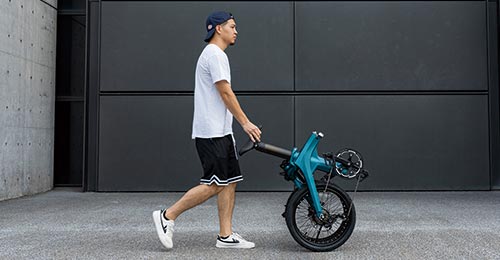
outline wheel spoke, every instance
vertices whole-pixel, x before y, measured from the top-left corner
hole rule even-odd
[[[317,243],[322,229],[323,228],[323,224],[322,226],[321,224],[316,237],[316,241]]]

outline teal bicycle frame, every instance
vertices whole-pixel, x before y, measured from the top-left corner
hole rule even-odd
[[[251,141],[247,142],[238,153],[241,155],[255,148],[256,150],[286,159],[280,166],[284,171],[285,179],[293,182],[298,190],[306,185],[310,195],[307,199],[309,203],[314,209],[317,217],[321,219],[323,211],[313,174],[318,170],[327,173],[332,173],[335,166],[336,170],[343,169],[342,172],[347,171],[344,167],[351,167],[355,168],[357,172],[361,171],[360,180],[362,180],[368,176],[368,172],[362,169],[361,165],[354,163],[349,159],[343,159],[338,156],[333,157],[330,153],[319,156],[317,152],[317,147],[320,139],[325,135],[313,131],[301,150],[295,148],[291,151],[285,149],[261,142],[252,143]]]
[[[287,179],[292,180],[296,188],[301,189],[303,185],[307,185],[310,195],[310,202],[313,207],[318,218],[320,217],[323,211],[313,175],[316,170],[319,170],[327,173],[332,171],[333,161],[327,159],[318,155],[317,150],[318,141],[323,137],[322,133],[313,132],[304,145],[300,153],[297,148],[293,148],[288,164],[284,166],[285,174],[287,175]],[[303,183],[297,175],[299,168],[301,173],[302,172],[305,183]]]
[[[280,166],[285,172],[281,172],[285,179],[294,183],[295,189],[290,196],[285,206],[286,210],[282,215],[286,220],[290,233],[299,244],[313,251],[330,251],[341,245],[348,239],[354,228],[355,222],[355,212],[352,201],[345,192],[334,184],[330,184],[330,180],[337,175],[349,179],[357,178],[356,191],[359,183],[368,177],[368,172],[363,169],[363,163],[361,155],[355,150],[347,148],[341,149],[334,156],[331,152],[318,155],[317,148],[320,139],[324,137],[323,133],[312,132],[301,150],[293,147],[292,151],[261,142],[253,142],[249,140],[239,151],[240,156],[253,149],[285,159]],[[343,207],[340,213],[335,209],[330,209],[328,199],[321,201],[320,192],[329,193],[339,199]],[[327,173],[318,181],[313,177],[316,170]],[[297,215],[299,211],[303,214],[307,214],[305,223],[302,215],[300,227],[297,222]],[[303,200],[307,201],[308,206],[299,208]],[[334,224],[340,219],[340,226],[333,228]],[[314,229],[312,237],[309,233],[310,229]],[[303,231],[304,223],[309,226]],[[323,229],[325,234],[320,240]],[[323,190],[317,191],[319,186]],[[334,206],[339,202],[335,201]]]

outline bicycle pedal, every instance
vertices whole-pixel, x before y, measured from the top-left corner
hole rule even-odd
[[[364,170],[361,171],[360,182],[363,182],[367,177],[368,179],[369,175],[368,171]]]

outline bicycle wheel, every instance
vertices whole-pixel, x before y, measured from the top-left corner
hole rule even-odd
[[[325,193],[326,184],[316,184],[324,214],[323,220],[317,217],[313,208],[308,201],[310,196],[308,188],[304,187],[292,193],[286,205],[286,210],[285,217],[288,229],[294,240],[302,246],[313,251],[330,251],[335,249],[344,244],[352,234],[355,226],[355,209],[348,194],[337,186],[330,183]]]

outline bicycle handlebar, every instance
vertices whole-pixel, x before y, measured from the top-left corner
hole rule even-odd
[[[259,142],[254,145],[254,146],[256,150],[269,154],[289,160],[292,154],[291,151],[283,148],[268,144],[261,142]]]
[[[283,148],[261,142],[259,142],[253,143],[250,139],[246,144],[242,146],[239,152],[240,157],[241,156],[247,152],[253,149],[269,154],[285,159],[290,159],[291,155],[291,151]]]

